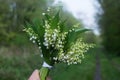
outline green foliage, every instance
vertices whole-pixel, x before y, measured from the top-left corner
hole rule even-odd
[[[97,36],[92,32],[88,31],[90,32],[88,32],[84,35],[83,33],[83,37],[85,38],[83,38],[85,42],[90,43],[92,43],[99,44],[97,43],[101,41],[99,41],[100,39],[100,38],[101,37]],[[99,39],[98,40],[97,37],[99,37]]]
[[[101,17],[99,21],[100,26],[102,34],[103,40],[103,44],[105,47],[105,49],[109,52],[107,53],[112,53],[120,55],[120,42],[119,44],[120,38],[120,21],[119,23],[120,19],[120,7],[119,3],[120,5],[120,0],[114,1],[116,0],[99,0],[100,3],[103,10],[103,14],[99,17]]]
[[[9,48],[11,47],[7,48],[5,47],[0,48],[0,80],[27,80],[33,71],[35,69],[39,68],[40,65],[41,67],[41,61],[42,63],[40,56],[39,58],[39,54],[35,54],[38,53],[34,47],[34,50],[32,46],[32,49],[29,45],[29,48],[22,47],[21,49],[20,47],[18,48],[19,47],[11,48],[13,47]]]
[[[46,8],[47,4],[47,0],[36,0],[32,1],[26,0],[0,0],[0,44],[5,45],[10,45],[11,43],[16,45],[18,45],[15,43],[14,42],[15,39],[16,37],[19,38],[17,37],[22,38],[18,35],[22,34],[21,37],[22,35],[25,36],[22,31],[23,27],[22,25],[24,25],[25,21],[29,21],[28,22],[32,19],[34,18],[32,17],[37,17],[41,18],[41,11],[42,11]],[[19,44],[24,43],[24,42],[20,42],[20,39],[19,42],[21,43],[18,43]],[[19,39],[16,39],[17,40]],[[19,41],[16,41],[17,42]]]

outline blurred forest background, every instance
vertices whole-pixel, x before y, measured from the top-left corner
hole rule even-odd
[[[42,63],[38,49],[38,48],[29,41],[29,37],[23,31],[24,26],[26,21],[30,22],[31,21],[36,18],[41,19],[42,17],[42,12],[44,12],[47,8],[49,6],[55,1],[53,0],[0,0],[0,80],[27,80],[31,74],[34,69],[40,69],[40,67]],[[83,64],[71,65],[70,67],[66,67],[66,65],[61,63],[56,65],[51,72],[50,75],[52,78],[52,80],[104,80],[120,80],[120,42],[119,44],[120,38],[120,0],[97,0],[99,4],[100,4],[103,11],[103,13],[101,14],[95,14],[97,15],[97,19],[100,31],[100,35],[96,35],[92,32],[88,32],[82,35],[82,36],[86,42],[91,43],[95,43],[96,47],[95,48],[90,50],[85,54],[85,58],[82,63]],[[67,26],[71,26],[73,24],[78,23],[78,22],[82,24],[81,21],[74,18],[74,16],[70,13],[64,10],[60,13],[62,13],[62,18],[60,19],[68,19],[67,22]],[[81,25],[81,28],[85,26]]]

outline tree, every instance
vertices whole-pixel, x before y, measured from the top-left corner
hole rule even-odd
[[[12,40],[18,36],[18,34],[22,34],[22,32],[23,26],[25,21],[29,21],[33,19],[33,17],[39,17],[40,19],[43,10],[47,7],[47,0],[35,0],[29,1],[31,0],[0,0],[0,43],[3,44],[8,44],[10,40],[11,41]]]
[[[120,56],[120,42],[119,44],[120,38],[120,21],[119,23],[120,19],[120,7],[119,3],[120,5],[120,0],[114,1],[116,0],[98,0],[101,5],[103,12],[104,13],[100,16],[99,16],[100,18],[99,23],[103,39],[103,44],[106,50],[110,53],[119,54]]]

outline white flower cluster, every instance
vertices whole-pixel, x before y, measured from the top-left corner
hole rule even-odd
[[[55,48],[59,50],[64,48],[65,39],[67,34],[69,33],[65,32],[64,33],[60,33],[58,38],[57,39],[56,43]]]
[[[56,41],[58,37],[59,31],[57,29],[51,30],[53,29],[46,29],[45,31],[44,38],[44,42],[43,43],[45,47],[46,45],[47,49],[52,46],[53,48],[55,45]]]
[[[54,49],[61,50],[59,49],[64,47],[64,42],[67,32],[62,33],[61,34],[59,29],[50,29],[50,25],[48,24],[46,24],[45,27],[44,42],[43,41],[44,46],[46,46],[48,50],[50,47],[54,47]],[[46,21],[46,23],[47,23],[47,22]]]
[[[25,28],[24,31],[25,31],[29,34],[30,38],[29,40],[33,42],[33,43],[37,43],[39,45],[39,49],[41,49],[40,43],[41,44],[39,39],[38,41],[38,35],[34,32],[32,28]]]
[[[67,32],[62,33],[60,32],[59,23],[57,27],[56,25],[56,29],[51,29],[51,27],[47,21],[45,21],[45,25],[44,26],[45,30],[44,37],[44,43],[43,41],[44,46],[46,46],[48,50],[50,47],[53,47],[54,49],[61,50],[59,49],[64,47],[64,41],[67,34]]]
[[[73,43],[68,51],[66,51],[66,53],[61,49],[59,53],[58,58],[55,60],[57,60],[67,63],[68,65],[73,64],[81,63],[81,61],[84,57],[84,53],[91,47],[93,47],[93,45],[90,45],[83,42],[82,39],[78,39],[75,43]]]

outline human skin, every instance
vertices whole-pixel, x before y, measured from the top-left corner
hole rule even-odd
[[[40,70],[35,69],[37,70],[34,70],[32,74],[29,78],[28,80],[40,80],[39,71]],[[51,80],[50,76],[49,78],[48,76],[46,80]]]

